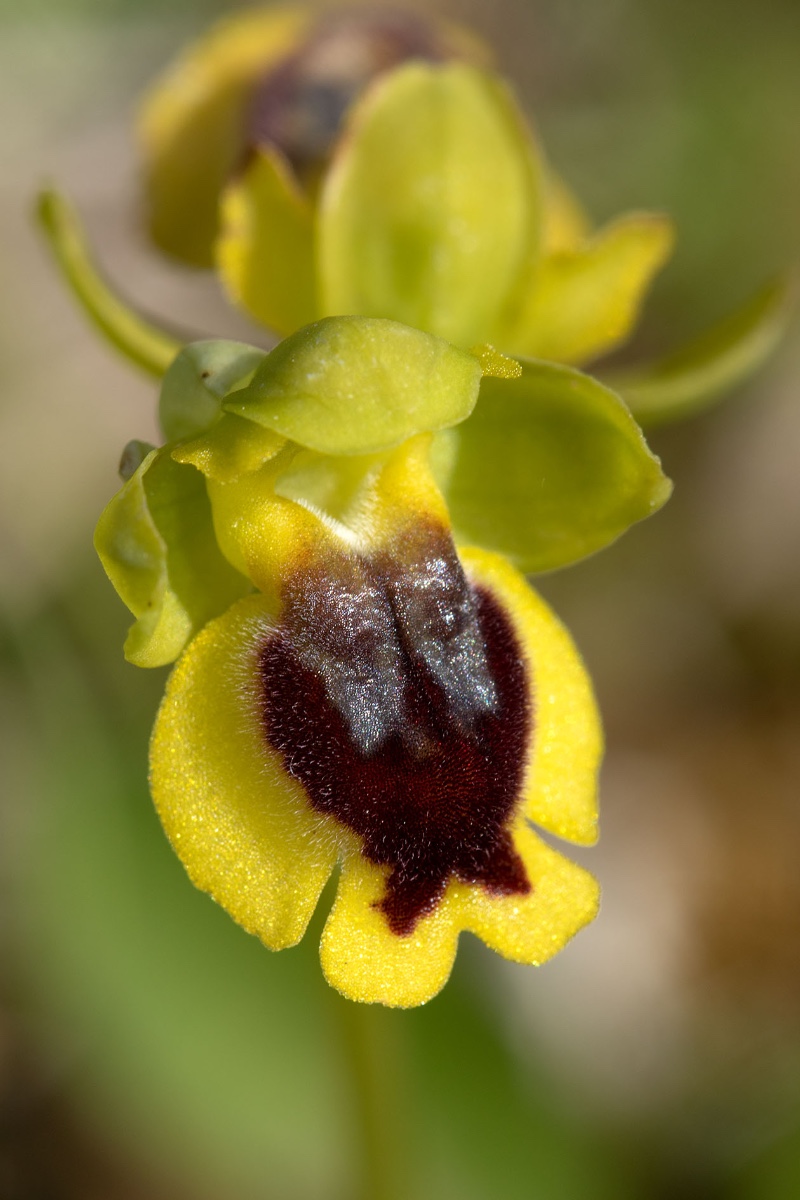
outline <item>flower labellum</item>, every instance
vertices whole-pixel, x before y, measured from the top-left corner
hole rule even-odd
[[[426,466],[430,437],[421,433],[390,452],[368,474],[346,526],[279,494],[280,467],[275,459],[252,477],[209,488],[219,529],[234,509],[242,516],[241,531],[227,534],[262,593],[239,601],[195,638],[174,671],[153,735],[151,779],[153,795],[166,830],[195,883],[211,893],[241,924],[275,950],[299,941],[335,862],[342,864],[337,897],[322,938],[322,962],[328,980],[350,998],[406,1006],[423,1003],[443,986],[451,969],[460,929],[470,929],[503,955],[524,962],[543,963],[596,913],[597,887],[590,876],[543,843],[529,821],[582,844],[595,841],[595,787],[601,740],[591,687],[568,635],[524,581],[502,558],[479,550],[455,551],[444,505]]]

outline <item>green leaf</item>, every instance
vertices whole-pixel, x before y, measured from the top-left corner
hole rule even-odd
[[[501,311],[525,275],[538,249],[540,212],[539,165],[530,136],[510,95],[490,76],[464,64],[432,66],[414,63],[387,74],[354,108],[326,179],[320,202],[318,251],[322,313],[359,313],[392,318],[443,337],[464,347],[486,340]]]
[[[157,377],[162,376],[181,348],[182,343],[135,312],[105,283],[95,266],[76,212],[63,195],[54,190],[46,189],[39,194],[37,206],[37,217],[62,276],[75,297],[101,334],[119,351],[136,364]]]
[[[246,382],[264,358],[266,352],[243,343],[224,340],[207,340],[193,343],[185,347],[174,360],[164,376],[159,403],[159,420],[167,441],[181,441],[199,436],[209,430],[220,417],[222,399],[229,393]]]
[[[151,452],[108,505],[100,518],[95,535],[95,548],[114,587],[136,618],[125,644],[125,658],[142,667],[160,666],[175,660],[198,629],[251,589],[248,581],[232,568],[219,550],[214,533],[211,512],[203,476],[192,467],[174,462],[167,448]]]
[[[316,300],[312,206],[286,161],[277,151],[268,147],[256,151],[247,166],[226,188],[221,199],[220,217],[221,229],[215,250],[217,267],[230,299],[259,322],[284,335],[313,321],[318,315]]]
[[[774,349],[784,334],[791,308],[791,289],[787,278],[780,278],[764,287],[741,308],[677,352],[653,365],[618,374],[608,381],[621,395],[637,418],[644,424],[653,425],[679,419],[706,408],[718,397],[744,382],[753,375]]]
[[[484,379],[473,416],[448,437],[455,439],[454,459],[446,471],[445,489],[458,539],[501,551],[526,572],[546,571],[569,564],[609,544],[635,522],[655,512],[667,499],[672,488],[626,407],[615,394],[590,377],[566,366],[524,360],[521,379]]]
[[[495,336],[506,351],[572,364],[584,362],[607,352],[629,336],[652,278],[668,258],[675,237],[669,219],[651,214],[630,214],[611,223],[579,247],[561,250],[546,256],[540,264],[521,309],[512,326]]]
[[[236,413],[306,447],[327,454],[365,454],[386,449],[421,431],[442,429],[462,421],[475,405],[482,372],[477,358],[439,339],[392,321],[359,317],[330,317],[313,324],[284,340],[265,358],[248,387],[233,394],[222,403],[225,411]]]

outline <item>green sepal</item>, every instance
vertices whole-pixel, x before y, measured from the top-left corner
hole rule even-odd
[[[389,448],[422,431],[436,431],[464,420],[474,408],[483,371],[478,359],[443,340],[389,320],[360,317],[330,317],[305,328],[285,339],[265,358],[247,387],[232,394],[223,403],[223,410],[237,414],[303,446],[327,454],[367,454]]]
[[[95,265],[76,211],[63,195],[54,189],[44,189],[38,197],[36,214],[55,260],[67,285],[94,325],[112,346],[135,364],[157,377],[162,376],[181,348],[182,342],[144,318],[123,301],[102,278]]]
[[[212,427],[220,417],[222,400],[227,394],[247,381],[264,358],[265,352],[247,344],[225,340],[206,340],[191,343],[178,354],[164,376],[159,401],[159,420],[167,441],[182,441],[200,436]]]
[[[114,587],[136,618],[125,642],[125,657],[137,666],[157,667],[174,661],[201,627],[250,590],[249,581],[231,567],[219,550],[214,534],[210,505],[203,476],[192,467],[174,462],[167,448],[152,451],[103,511],[95,533],[95,548]]]
[[[541,213],[540,166],[533,141],[510,94],[494,77],[465,64],[434,65],[411,63],[385,75],[352,109],[319,198],[318,253],[320,310],[323,314],[359,313],[396,319],[465,347],[484,340],[528,272],[538,252]]]
[[[523,359],[520,379],[484,379],[473,417],[447,436],[449,443],[441,456],[442,479],[457,538],[502,552],[526,572],[547,571],[581,559],[615,540],[631,525],[656,511],[667,499],[672,488],[622,400],[595,380],[569,367]]]
[[[770,282],[737,311],[706,331],[681,349],[653,365],[619,373],[609,381],[624,399],[638,420],[648,426],[680,419],[706,408],[725,393],[746,381],[773,351],[785,332],[792,305],[792,289],[787,277]]]

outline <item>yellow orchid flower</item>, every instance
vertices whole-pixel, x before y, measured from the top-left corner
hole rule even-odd
[[[498,389],[487,409],[503,414],[512,447],[516,404],[539,395],[531,414],[546,476],[536,475],[539,519],[514,535],[540,561],[584,553],[663,504],[670,488],[624,405],[588,378],[563,366],[526,379],[523,368],[487,347],[475,354],[390,320],[341,316],[325,319],[289,337],[268,354],[238,343],[207,342],[184,348],[165,374],[159,412],[168,443],[158,450],[134,442],[125,455],[126,482],[100,519],[95,544],[110,578],[135,617],[125,654],[143,667],[177,661],[154,728],[150,787],[165,830],[193,880],[273,950],[297,943],[337,863],[338,893],[322,937],[321,960],[327,979],[349,999],[410,1007],[432,998],[449,976],[461,930],[470,930],[508,959],[539,964],[558,951],[597,911],[596,881],[541,840],[532,825],[582,845],[596,838],[596,778],[602,739],[591,684],[566,631],[506,557],[456,537],[438,478],[454,477],[456,507],[471,524],[457,465],[442,463],[440,438],[475,420],[490,383]],[[579,446],[595,461],[582,486],[574,461]],[[512,488],[499,501],[511,513],[519,498]],[[478,442],[495,436],[479,423]]]
[[[588,676],[566,632],[520,573],[554,569],[594,552],[664,504],[671,488],[622,399],[572,365],[603,354],[627,337],[650,279],[671,248],[671,227],[663,216],[630,214],[594,234],[569,190],[549,171],[508,89],[484,68],[478,43],[444,23],[382,13],[315,17],[297,10],[253,10],[222,25],[182,59],[150,97],[143,120],[153,235],[162,247],[196,265],[215,265],[233,300],[285,338],[270,352],[230,341],[181,344],[127,308],[94,269],[74,214],[56,194],[44,194],[39,211],[61,267],[93,321],[131,359],[163,379],[160,406],[164,446],[128,445],[121,468],[125,483],[97,524],[96,547],[110,579],[134,615],[125,655],[141,667],[175,663],[151,745],[151,787],[165,830],[193,880],[273,950],[299,941],[325,885],[338,865],[338,891],[321,940],[327,979],[350,999],[408,1007],[431,999],[448,978],[461,930],[471,931],[508,959],[541,964],[597,912],[597,883],[538,837],[533,825],[580,845],[594,842],[601,733]],[[778,329],[782,296],[773,292],[727,332],[629,385],[651,414],[690,409],[709,387],[754,367]]]

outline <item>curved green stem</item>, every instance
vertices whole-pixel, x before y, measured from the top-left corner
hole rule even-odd
[[[141,368],[158,377],[162,376],[182,347],[182,343],[135,312],[105,283],[95,266],[76,211],[65,197],[55,189],[43,189],[37,200],[36,215],[64,280],[93,323],[113,346]]]

